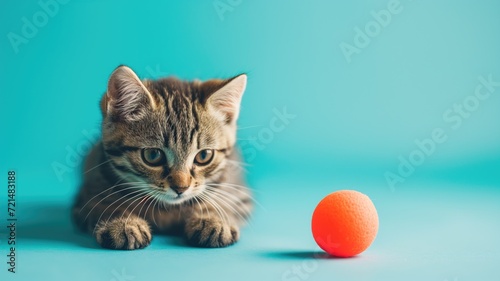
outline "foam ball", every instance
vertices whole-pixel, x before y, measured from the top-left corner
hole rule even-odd
[[[378,215],[375,206],[368,196],[357,191],[351,190],[340,190],[330,194],[320,201],[314,211],[312,218],[312,234],[318,246],[332,256],[343,257],[351,257],[359,254],[366,250],[374,240],[377,234],[379,224]]]

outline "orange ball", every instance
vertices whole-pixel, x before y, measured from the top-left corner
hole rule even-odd
[[[351,257],[360,254],[369,247],[377,235],[379,223],[378,216],[375,206],[368,196],[357,191],[351,190],[340,190],[332,193],[328,195],[319,203],[314,211],[312,218],[312,234],[318,246],[331,255],[339,257]]]

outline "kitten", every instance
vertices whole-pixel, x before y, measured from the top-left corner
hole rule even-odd
[[[100,103],[103,116],[102,127],[102,138],[92,149],[86,159],[83,183],[73,208],[73,219],[79,228],[92,234],[102,247],[114,249],[139,249],[150,245],[152,232],[181,234],[190,245],[201,247],[225,247],[239,240],[239,228],[249,217],[252,206],[250,191],[243,184],[238,152],[235,147],[236,137],[236,125],[242,96],[245,90],[247,77],[243,74],[227,80],[215,80],[186,82],[173,78],[141,81],[131,69],[121,65],[111,75],[106,93]]]

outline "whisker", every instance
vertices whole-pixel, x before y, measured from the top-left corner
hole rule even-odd
[[[201,214],[201,216],[202,218],[204,214],[203,211],[202,207],[197,197],[196,196],[192,198],[194,199],[194,200],[198,206]]]
[[[206,183],[205,186],[218,187],[227,188],[231,190],[239,193],[249,197],[250,198],[254,201],[256,202],[256,200],[252,195],[252,193],[260,193],[260,191],[255,190],[251,190],[244,186],[240,185],[233,184],[229,183]]]
[[[223,204],[227,207],[234,213],[243,221],[247,223],[248,223],[248,221],[246,217],[241,214],[241,212],[247,213],[246,210],[242,210],[240,208],[242,207],[240,206],[238,206],[234,201],[230,200],[222,194],[215,192],[212,190],[208,191],[211,192],[214,196],[220,200],[219,203]],[[236,209],[240,209],[241,210],[238,210]]]
[[[238,130],[241,130],[253,128],[263,127],[265,125],[254,125],[252,126],[238,127]]]
[[[214,205],[211,201],[208,195],[204,193],[199,195],[201,199],[205,202],[211,206],[212,206],[213,210],[222,221],[224,221],[224,219],[222,215],[219,211]],[[206,213],[209,215],[210,213],[211,212]]]
[[[247,215],[249,215],[251,211],[250,208],[244,208],[244,207],[248,206],[243,203],[241,198],[236,197],[235,195],[220,189],[216,189],[209,187],[207,187],[207,191],[215,193],[220,195],[227,199],[236,206]],[[242,204],[237,204],[238,202]]]
[[[96,195],[94,196],[90,199],[81,207],[79,212],[81,212],[87,204],[89,204],[93,199],[107,191],[116,187],[128,184],[134,184],[128,182],[119,184],[117,183],[121,181],[120,179],[119,181],[110,187],[102,191]]]
[[[125,222],[126,225],[128,221],[136,208],[137,208],[140,204],[141,208],[139,211],[139,215],[138,215],[140,218],[140,212],[142,209],[144,205],[143,203],[149,198],[148,195],[151,194],[152,191],[149,191],[149,189],[142,199],[142,201],[141,201],[137,204],[136,205],[131,211]],[[140,196],[139,199],[141,199]]]
[[[246,173],[248,172],[247,168],[243,165],[236,162],[231,162],[231,160],[226,160],[227,163],[226,163],[225,167],[222,168],[227,170],[225,171],[228,172],[229,172],[233,170],[236,171],[242,171]]]
[[[147,201],[152,197],[148,196],[148,195],[152,193],[152,191],[149,191],[149,194],[146,195],[145,198],[144,202],[140,202],[139,205],[141,205],[141,207],[138,212],[138,217],[141,217],[141,214],[144,207],[147,203]],[[132,212],[134,211],[133,209]]]
[[[156,213],[155,208],[159,207],[158,206],[158,202],[159,203],[161,199],[159,198],[160,194],[159,193],[154,196],[155,202],[153,205],[152,212],[152,216],[154,224],[158,227],[159,227],[156,221],[155,216]]]
[[[246,187],[241,185],[237,185],[229,183],[205,183],[206,186],[218,187],[222,187],[230,189],[251,197],[252,197],[252,192],[256,192],[254,191],[256,190],[251,190],[251,191]],[[255,193],[259,193],[259,191],[258,191]]]
[[[230,163],[235,165],[248,166],[252,166],[252,165],[247,163],[235,160],[226,159],[224,160]]]
[[[103,212],[103,215],[109,207],[115,203],[119,202],[120,200],[126,198],[124,197],[128,196],[135,194],[129,198],[125,200],[116,207],[111,213],[108,217],[106,224],[108,223],[112,216],[118,209],[119,208],[126,203],[136,198],[141,196],[147,192],[146,190],[141,189],[134,191],[133,191],[118,199],[113,203],[108,206]]]
[[[126,215],[128,208],[129,208],[133,205],[138,201],[143,200],[146,198],[147,194],[147,191],[146,194],[140,194],[135,197],[137,199],[135,199],[127,205],[127,207],[121,212],[121,216],[119,217],[123,218],[125,214]],[[133,214],[133,210],[129,213],[129,214],[126,221],[125,220],[125,224],[127,224],[128,220],[131,216]],[[137,205],[133,208],[134,209],[139,205]],[[108,219],[109,221],[109,218]]]
[[[244,203],[243,202],[241,198],[239,198],[232,194],[223,190],[217,189],[210,189],[211,191],[216,193],[225,198],[230,202],[240,211],[241,211],[245,218],[248,218],[251,212],[252,208],[252,206]]]
[[[145,220],[149,220],[145,217],[147,217],[148,211],[152,204],[155,200],[154,198],[155,192],[159,192],[154,190],[153,190],[151,194],[153,196],[149,197],[151,198],[150,204],[149,202],[148,206],[145,211],[144,218]]]
[[[253,197],[246,187],[238,185],[233,186],[232,184],[224,183],[219,184],[215,183],[204,184],[209,187],[215,188],[227,188],[232,190],[237,191],[246,196],[253,202],[262,209],[267,212],[267,209],[258,201]],[[245,188],[245,190],[242,189]],[[254,190],[251,191],[254,192]]]
[[[143,190],[138,190],[134,191],[130,192],[132,193],[126,194],[113,202],[104,209],[99,217],[92,233],[94,234],[97,226],[101,220],[102,216],[106,213],[107,209],[111,207],[113,205],[118,202],[122,199],[129,195],[137,193],[142,194],[140,193],[145,191]],[[110,219],[113,214],[117,209],[118,208],[126,202],[138,195],[134,195],[133,197],[123,202],[117,207],[115,209],[108,217],[108,218],[104,224],[105,226],[109,221]]]
[[[111,159],[108,160],[103,162],[91,168],[83,173],[84,174],[86,174],[91,171],[105,164],[110,162],[111,161],[113,160]]]
[[[208,207],[206,203],[203,199],[198,197],[199,196],[203,194],[197,195],[197,196],[200,200],[201,204],[202,202],[204,206],[207,213],[207,217],[209,214],[209,212]],[[203,216],[203,213],[202,214]]]
[[[83,221],[86,221],[88,217],[96,207],[100,205],[101,201],[102,202],[111,196],[123,191],[131,189],[135,189],[139,188],[135,186],[131,186],[126,188],[118,190],[110,194],[109,194],[100,200],[93,206],[85,217]],[[122,197],[126,196],[128,194],[124,194]]]
[[[242,192],[248,192],[248,187],[244,186],[245,185],[241,185],[230,183],[225,182],[219,183],[214,182],[212,183],[205,183],[205,185],[221,185],[229,187],[231,187],[236,190]]]
[[[213,197],[212,198],[210,193],[205,193],[204,195],[206,196],[207,202],[208,203],[212,205],[215,208],[221,219],[222,220],[227,223],[229,222],[229,216],[228,216],[226,211],[221,207],[220,206],[217,201],[215,201]]]
[[[236,196],[236,195],[219,188],[209,187],[207,187],[207,190],[214,192],[223,194],[230,199],[235,202],[239,202],[243,204],[243,199],[245,198],[240,198]]]

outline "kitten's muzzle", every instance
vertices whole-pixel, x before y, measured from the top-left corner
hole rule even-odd
[[[168,177],[167,175],[167,180],[171,189],[179,195],[183,193],[190,187],[191,183],[191,177],[189,173],[182,172],[178,171],[174,172],[172,172]]]

